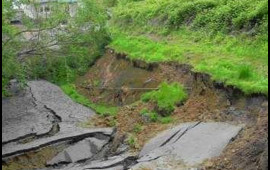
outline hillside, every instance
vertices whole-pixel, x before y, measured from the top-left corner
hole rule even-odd
[[[188,63],[192,65],[196,71],[208,73],[212,76],[214,80],[224,82],[228,85],[233,85],[243,90],[246,94],[259,93],[268,94],[268,28],[268,0],[242,0],[238,1],[230,0],[195,0],[191,1],[183,0],[145,0],[143,1],[120,1],[117,6],[112,9],[113,13],[112,19],[110,23],[112,38],[113,40],[109,46],[119,52],[127,54],[131,59],[142,59],[148,62],[157,62],[176,61],[182,63]]]
[[[37,0],[33,1],[19,0],[2,0],[2,130],[2,170],[13,170],[157,170],[268,170],[268,0],[61,0]]]

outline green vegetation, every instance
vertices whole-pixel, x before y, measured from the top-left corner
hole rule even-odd
[[[110,107],[103,105],[95,104],[90,101],[85,97],[79,94],[76,90],[76,89],[75,85],[71,84],[64,84],[66,85],[62,85],[61,88],[64,92],[65,93],[70,96],[72,100],[85,106],[93,109],[99,114],[103,116],[116,116],[118,110],[117,107]]]
[[[225,82],[226,85],[232,85],[237,87],[247,94],[258,93],[268,94],[268,1],[266,0],[195,0],[191,1],[187,0],[146,0],[142,1],[123,1],[113,8],[113,17],[110,23],[110,32],[113,40],[109,46],[118,52],[125,53],[132,59],[141,59],[150,62],[155,62],[176,61],[180,63],[187,63],[192,65],[195,71],[204,72],[210,74],[214,80]]]
[[[168,124],[173,122],[175,120],[170,116],[166,116],[168,117],[159,117],[159,122],[161,122],[163,124]]]
[[[7,95],[6,87],[10,79],[14,79],[15,78],[22,82],[26,79],[45,79],[60,85],[73,82],[77,75],[81,75],[86,72],[89,67],[99,56],[103,54],[104,46],[109,42],[109,37],[105,28],[107,18],[107,14],[101,5],[95,1],[81,1],[82,6],[79,7],[75,16],[71,17],[67,12],[59,13],[59,11],[64,11],[67,7],[65,3],[53,3],[54,8],[50,11],[50,16],[45,19],[40,16],[33,20],[28,17],[23,15],[23,30],[11,24],[10,21],[14,18],[16,11],[12,6],[12,0],[2,1],[3,5],[2,22],[2,34],[4,38],[2,45],[2,70],[2,96]],[[39,9],[39,4],[23,0],[19,0],[15,2],[19,5],[32,5],[34,8]],[[36,33],[40,38],[35,39],[24,39],[25,34],[30,32]],[[50,33],[56,34],[52,37]],[[66,26],[61,26],[63,22]],[[54,45],[58,46],[55,49]]]
[[[168,124],[173,122],[175,120],[170,116],[161,116],[157,113],[153,111],[149,111],[149,110],[145,108],[141,110],[140,114],[145,117],[149,119],[151,123],[152,122],[158,122],[164,124]]]
[[[152,122],[157,122],[159,117],[159,116],[156,112],[150,111],[147,109],[143,109],[140,113],[141,115],[146,117]]]
[[[195,0],[154,0],[134,1],[128,0],[130,1],[120,1],[117,7],[113,9],[114,15],[113,22],[121,26],[125,25],[146,26],[163,27],[171,29],[177,29],[183,25],[191,27],[193,29],[202,29],[213,33],[220,32],[229,33],[233,31],[239,31],[255,29],[256,33],[267,32],[268,24],[268,0]]]
[[[132,148],[138,148],[138,145],[136,137],[132,134],[129,134],[127,141],[128,145]]]
[[[157,108],[156,109],[157,112],[164,116],[167,116],[171,114],[174,110],[175,105],[184,101],[187,97],[187,95],[185,91],[183,86],[177,83],[175,83],[169,84],[165,82],[160,85],[158,90],[156,91],[149,92],[142,95],[141,99],[145,102],[150,102],[148,101],[155,103]]]
[[[143,126],[140,124],[135,124],[135,126],[133,128],[133,132],[135,133],[139,133],[143,130]]]

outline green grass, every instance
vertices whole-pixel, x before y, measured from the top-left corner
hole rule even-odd
[[[183,86],[177,83],[175,83],[169,84],[165,82],[160,85],[158,90],[154,91],[148,92],[142,95],[141,99],[145,102],[149,102],[150,101],[156,104],[156,111],[161,114],[161,115],[166,116],[170,115],[174,110],[176,104],[179,103],[183,102],[187,98],[187,94]]]
[[[177,29],[183,25],[187,25],[193,29],[203,29],[213,33],[221,31],[227,33],[238,31],[247,30],[254,28],[256,32],[263,32],[265,33],[268,26],[268,0],[145,0],[143,1],[128,1],[124,3],[119,3],[117,7],[113,8],[114,17],[112,21],[116,24],[123,26],[126,25],[138,25],[142,26],[149,25],[157,27],[166,27],[172,29]]]
[[[118,110],[117,107],[111,107],[103,105],[97,104],[92,103],[92,102],[82,95],[79,94],[76,89],[75,85],[71,84],[68,84],[60,86],[61,88],[64,92],[66,94],[74,101],[87,107],[91,108],[96,111],[99,115],[106,116],[116,116]]]
[[[138,142],[136,136],[133,134],[129,134],[127,139],[127,143],[130,147],[136,149],[134,148],[138,148]]]
[[[244,37],[240,38],[240,37],[227,36],[222,34],[211,37],[198,32],[195,32],[183,29],[173,32],[168,36],[163,36],[158,40],[154,40],[143,34],[138,35],[130,32],[128,33],[120,33],[119,28],[112,29],[113,40],[109,46],[118,52],[127,54],[128,57],[132,59],[139,59],[148,62],[158,62],[175,61],[181,63],[187,63],[192,65],[195,71],[207,73],[211,75],[213,80],[223,82],[227,85],[232,85],[242,90],[246,94],[259,93],[268,94],[268,43],[260,40],[254,40]]]
[[[118,52],[125,53],[131,59],[139,59],[148,62],[158,62],[175,61],[181,63],[186,63],[192,65],[195,71],[207,73],[212,76],[213,80],[223,82],[227,85],[231,85],[240,89],[246,94],[260,93],[268,95],[268,0],[167,0],[155,0],[131,1],[123,1],[113,8],[113,17],[109,24],[112,41],[109,46]]]
[[[133,128],[133,132],[137,134],[138,133],[139,133],[143,130],[143,126],[140,124],[135,124]]]
[[[144,116],[148,117],[151,122],[158,122],[164,124],[168,124],[173,122],[175,120],[170,116],[161,116],[157,113],[155,111],[151,111],[145,108],[141,110],[140,114],[143,116]]]
[[[126,53],[130,59],[138,59],[143,60],[147,62],[160,62],[172,60],[181,60],[183,55],[181,51],[177,47],[177,45],[170,45],[166,43],[156,43],[142,36],[133,36],[135,37],[130,36],[126,36],[122,34],[117,33],[113,35],[113,40],[111,44],[108,46],[114,49],[118,52]]]
[[[159,117],[159,122],[161,122],[163,124],[168,124],[173,122],[175,120],[170,116],[166,116],[168,117]]]

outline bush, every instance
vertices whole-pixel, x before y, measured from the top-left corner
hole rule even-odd
[[[151,101],[152,102],[156,104],[156,106],[155,110],[160,114],[164,116],[170,115],[174,110],[175,105],[184,101],[187,97],[187,95],[185,91],[183,86],[176,83],[169,84],[165,82],[166,83],[162,83],[159,87],[159,90],[146,93],[141,97],[142,101],[147,102]]]

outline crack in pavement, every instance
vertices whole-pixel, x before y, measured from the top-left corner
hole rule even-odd
[[[182,128],[176,132],[162,144],[158,147],[163,147],[164,146],[172,140],[176,135],[182,131]],[[174,143],[178,140],[184,135],[186,134],[186,132],[193,128],[194,128],[200,124],[202,122],[199,122],[197,123],[191,127],[188,127],[176,140],[172,143]]]
[[[62,118],[58,115],[57,114],[54,110],[50,108],[46,105],[44,103],[44,108],[48,110],[54,117],[54,120],[57,120],[55,122],[57,123],[62,122]]]
[[[28,85],[29,91],[33,100],[33,102],[32,102],[35,106],[36,108],[38,105],[37,103],[38,101],[35,97],[32,91],[32,88],[29,86]]]
[[[2,142],[2,146],[3,146],[10,143],[15,142],[17,142],[25,139],[28,138],[36,136],[36,133],[31,133],[26,135],[25,135],[14,139]]]
[[[38,143],[34,146],[28,146],[24,148],[20,148],[20,149],[5,153],[2,152],[2,158],[4,158],[12,156],[17,155],[28,152],[37,150],[41,148],[43,148],[47,146],[55,144],[66,141],[72,141],[72,143],[76,142],[89,137],[96,137],[96,135],[101,134],[105,136],[111,136],[100,131],[95,131],[97,132],[87,132],[73,135],[62,137],[57,138],[50,141],[40,142]]]
[[[131,159],[133,160],[134,159],[136,160],[137,158],[133,156],[129,156],[120,161],[112,164],[110,165],[105,166],[93,167],[87,168],[87,167],[82,170],[100,169],[106,169],[115,167],[119,165],[123,165],[125,170],[126,169],[128,169],[126,168],[130,165],[125,165],[125,162]]]
[[[198,123],[192,126],[187,128],[174,142],[172,143],[175,143],[182,137],[190,130],[196,127],[197,126],[203,122],[198,122]]]

